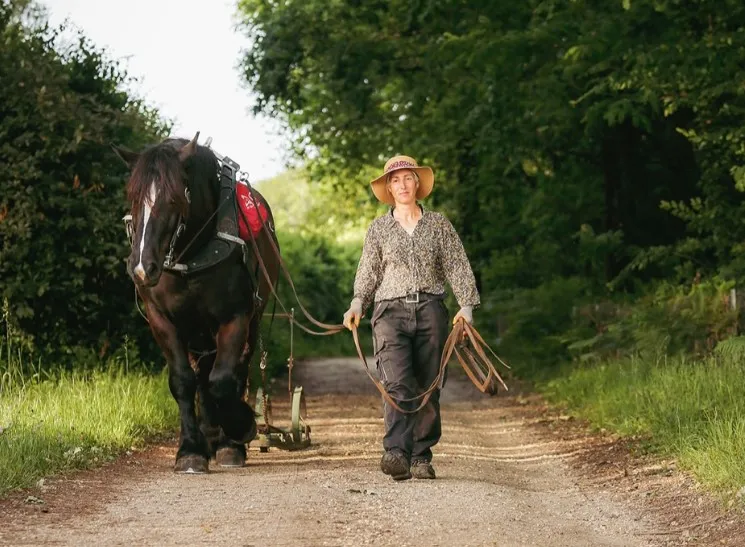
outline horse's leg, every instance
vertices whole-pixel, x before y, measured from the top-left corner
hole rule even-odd
[[[208,443],[210,457],[214,457],[218,448],[221,436],[221,429],[218,421],[216,404],[213,401],[209,392],[209,375],[213,367],[215,359],[215,354],[205,355],[195,359],[196,364],[197,386],[199,417],[199,426]]]
[[[248,371],[245,360],[252,352],[256,329],[258,322],[255,316],[251,318],[246,314],[237,316],[231,321],[221,326],[217,334],[217,354],[214,367],[209,377],[209,392],[217,407],[217,415],[224,433],[229,439],[240,445],[250,442],[256,435],[257,429],[255,415],[253,411],[243,399]],[[250,340],[249,333],[253,333]]]
[[[180,339],[174,325],[155,311],[149,310],[148,319],[155,338],[161,348],[168,363],[169,375],[169,387],[172,395],[178,404],[180,417],[180,443],[174,470],[178,472],[205,473],[208,469],[208,459],[209,453],[206,440],[198,426],[195,410],[195,398],[197,382],[196,374],[190,365],[185,345]]]
[[[238,442],[229,438],[222,429],[218,427],[220,434],[217,442],[216,459],[217,464],[223,467],[243,467],[245,464],[247,453],[245,442]],[[256,337],[253,322],[249,330],[249,340],[244,344],[237,373],[239,377],[238,382],[241,387],[241,393],[244,394],[247,386],[247,376],[250,357],[253,352]],[[245,371],[245,376],[241,377],[241,373]]]
[[[217,406],[209,391],[209,377],[215,361],[215,354],[208,356],[204,356],[200,358],[196,369],[198,382],[197,386],[199,409],[199,420],[200,428],[207,440],[211,457],[215,457],[216,463],[222,467],[241,467],[245,464],[246,454],[245,444],[233,441],[227,437],[220,426]]]

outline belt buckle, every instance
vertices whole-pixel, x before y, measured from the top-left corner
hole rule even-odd
[[[406,295],[405,299],[405,303],[419,303],[419,292],[413,292],[415,293],[410,293]]]

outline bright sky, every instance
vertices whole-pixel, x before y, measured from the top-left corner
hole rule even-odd
[[[54,26],[69,18],[97,46],[105,48],[113,59],[122,60],[130,76],[138,77],[139,83],[133,90],[168,118],[174,120],[173,136],[192,138],[196,131],[200,131],[200,144],[211,136],[213,149],[236,160],[254,183],[284,171],[285,149],[278,125],[270,120],[253,117],[250,111],[252,101],[250,92],[243,88],[238,67],[241,49],[247,45],[247,39],[234,29],[235,0],[214,0],[198,2],[194,0],[40,0],[49,10],[50,21]]]

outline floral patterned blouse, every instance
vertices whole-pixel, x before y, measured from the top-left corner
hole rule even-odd
[[[392,209],[386,214],[374,220],[367,231],[354,283],[354,297],[361,301],[363,313],[372,302],[399,298],[415,292],[425,292],[433,294],[444,294],[446,280],[450,285],[460,307],[470,306],[477,307],[481,302],[476,286],[475,279],[462,243],[454,227],[444,215],[426,210],[422,206],[422,215],[411,235],[394,218]]]

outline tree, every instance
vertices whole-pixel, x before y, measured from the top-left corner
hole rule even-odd
[[[560,309],[553,303],[542,306],[555,316],[540,336],[552,336],[570,321],[570,310],[579,303],[623,293],[642,293],[655,278],[689,283],[696,273],[742,278],[745,264],[742,259],[744,183],[742,114],[745,6],[733,0],[722,2],[670,0],[534,0],[519,3],[445,0],[322,1],[244,0],[239,5],[251,47],[242,60],[246,79],[258,95],[256,110],[283,120],[296,136],[296,155],[307,160],[310,177],[336,189],[340,208],[358,214],[360,200],[371,200],[363,183],[393,153],[407,153],[436,168],[437,188],[430,201],[449,215],[464,239],[488,303],[496,304],[519,325],[520,302],[537,302],[528,293],[551,299],[562,289],[571,293]]]
[[[60,352],[76,344],[99,348],[104,352],[109,345],[120,343],[128,327],[134,326],[133,290],[123,267],[128,250],[120,218],[127,210],[124,192],[127,170],[110,150],[112,141],[135,148],[163,137],[169,125],[141,101],[123,90],[128,76],[80,33],[74,42],[64,44],[65,28],[51,29],[37,6],[4,0],[0,5],[0,71],[3,75],[0,97],[0,290],[10,305],[15,320],[44,347]]]

